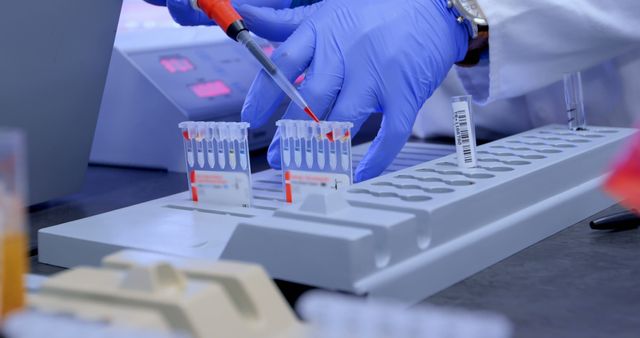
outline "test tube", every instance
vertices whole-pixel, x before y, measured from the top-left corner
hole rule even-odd
[[[453,113],[454,131],[455,140],[458,164],[460,167],[471,168],[477,166],[475,126],[473,120],[471,104],[471,96],[467,95],[465,96],[460,96],[452,97],[451,101]]]
[[[568,119],[568,128],[573,131],[586,130],[586,120],[582,85],[581,72],[575,72],[573,73],[568,73],[564,74],[564,82],[565,102]]]
[[[340,130],[340,135],[336,138],[340,145],[341,151],[340,149],[341,157],[341,165],[344,170],[348,170],[351,166],[351,152],[350,154],[351,144],[350,129],[346,126],[342,126]]]
[[[183,140],[185,148],[185,154],[187,162],[189,167],[193,167],[195,163],[195,156],[193,146],[193,130],[190,123],[186,122],[182,122],[178,125],[182,132]]]
[[[239,152],[240,162],[242,170],[246,170],[248,166],[248,154],[249,150],[248,139],[248,130],[249,124],[245,122],[241,122],[236,124],[237,136],[239,147]]]
[[[205,164],[205,155],[204,148],[206,131],[207,127],[204,122],[198,122],[195,127],[196,127],[196,138],[195,138],[197,154],[197,161],[200,168],[204,168]]]
[[[318,166],[320,170],[324,170],[325,164],[325,139],[326,131],[323,125],[314,125],[315,130],[314,132],[317,136],[316,140],[317,146],[317,158]]]
[[[304,132],[305,132],[305,160],[307,168],[311,169],[314,165],[313,144],[315,139],[314,134],[315,125],[310,125],[306,124]]]
[[[214,138],[216,140],[216,144],[218,157],[218,165],[220,169],[225,169],[226,165],[225,153],[224,140],[223,142],[224,137],[222,127],[222,126],[217,124],[213,126]]]
[[[300,167],[302,163],[302,136],[300,132],[301,131],[299,127],[301,121],[288,121],[288,126],[291,130],[290,134],[292,134],[294,138],[294,160],[297,167]]]
[[[26,190],[24,177],[25,171],[23,155],[24,138],[20,132],[2,129],[0,133],[0,326],[3,319],[8,315],[23,308],[25,304],[25,290],[23,278],[27,271],[27,234],[25,230],[25,215],[24,198]]]
[[[208,164],[210,168],[214,168],[216,163],[215,157],[214,140],[213,129],[211,124],[206,125],[206,131],[205,135],[207,150],[207,156]]]
[[[285,121],[281,120],[276,122],[276,124],[280,133],[281,145],[281,165],[287,167],[285,166],[289,166],[291,159],[290,154],[290,150],[291,144],[290,137]]]
[[[234,124],[228,124],[223,127],[223,141],[227,143],[228,147],[229,165],[232,170],[235,170],[237,163],[237,154],[235,141]]]

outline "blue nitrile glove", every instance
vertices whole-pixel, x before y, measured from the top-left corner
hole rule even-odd
[[[189,0],[146,0],[144,1],[155,3],[158,1],[165,1],[172,18],[179,24],[185,26],[210,25],[214,25],[216,24],[201,11],[193,9]],[[288,8],[292,5],[292,0],[232,0],[233,5],[238,9],[243,5],[248,4],[260,8],[264,7],[269,8],[281,9]]]
[[[143,0],[146,2],[153,5],[160,6],[166,6],[166,0]]]
[[[354,135],[371,114],[379,111],[384,114],[380,130],[372,145],[355,172],[355,181],[362,181],[379,175],[392,161],[408,139],[418,110],[440,84],[454,63],[464,58],[468,47],[469,34],[466,26],[457,22],[455,13],[446,6],[447,0],[327,0],[306,20],[301,20],[301,26],[273,53],[273,60],[291,81],[307,70],[306,79],[299,88],[315,113],[328,120],[349,121],[354,122]],[[242,118],[255,128],[266,123],[285,96],[264,71],[258,74],[249,92],[242,111]],[[269,148],[268,159],[272,167],[280,168],[279,140],[277,134]],[[282,118],[295,119],[309,119],[296,105],[290,105]],[[279,14],[291,17],[290,10],[265,12],[273,17],[269,20],[276,21]],[[303,8],[293,10],[302,12]]]
[[[234,6],[242,17],[250,30],[261,37],[274,41],[284,41],[297,27],[306,16],[305,14],[309,9],[293,12],[294,11],[287,12],[288,8],[308,5],[320,1],[318,0],[231,0]],[[193,9],[189,0],[144,0],[156,4],[160,2],[165,2],[174,21],[183,26],[212,25],[216,24],[201,11]],[[273,18],[272,10],[284,10],[278,15],[279,20],[273,21],[268,19]]]

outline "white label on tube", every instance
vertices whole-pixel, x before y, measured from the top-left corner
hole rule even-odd
[[[467,102],[463,101],[453,102],[452,105],[454,116],[455,139],[458,163],[459,166],[469,168],[477,166],[476,143],[474,126],[473,126],[470,108]]]

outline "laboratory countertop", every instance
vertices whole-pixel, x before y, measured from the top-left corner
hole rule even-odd
[[[425,303],[495,311],[506,315],[516,326],[515,338],[544,337],[636,337],[640,336],[640,247],[640,230],[620,231],[592,231],[585,220],[502,261],[426,299]],[[49,275],[62,269],[38,263],[35,242],[37,230],[46,227],[86,217],[180,192],[186,189],[186,178],[181,174],[158,171],[99,166],[89,166],[84,186],[80,192],[69,197],[30,208],[32,248],[31,268],[33,273]],[[278,283],[287,299],[294,299],[306,287],[285,283]],[[252,166],[256,171],[265,170],[264,152],[251,157]],[[602,215],[620,210],[618,205],[602,212]]]

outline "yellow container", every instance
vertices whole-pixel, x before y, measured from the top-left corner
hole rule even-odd
[[[25,225],[25,216],[24,195],[26,190],[24,177],[26,168],[23,163],[23,136],[17,131],[0,130],[0,321],[9,314],[24,307],[25,295],[24,276],[28,269],[27,252],[27,235]]]

